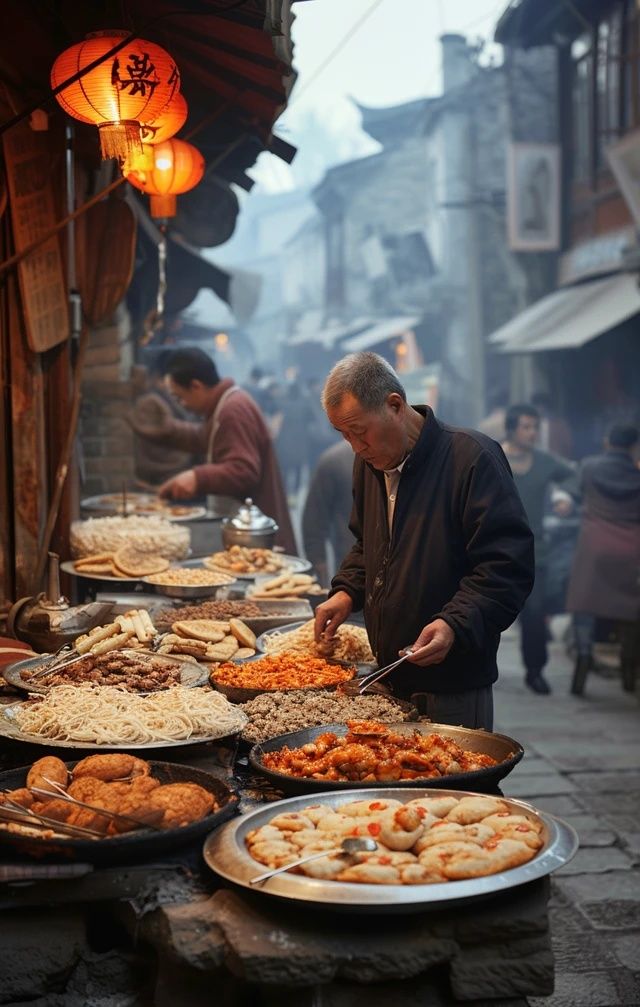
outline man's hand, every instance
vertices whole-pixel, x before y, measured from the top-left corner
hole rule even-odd
[[[441,619],[436,619],[424,627],[418,638],[412,646],[413,653],[406,660],[423,667],[440,663],[445,659],[455,640],[455,635],[448,623]]]
[[[315,642],[332,639],[335,635],[338,628],[348,617],[351,613],[353,605],[350,595],[343,591],[339,591],[315,609]]]
[[[176,499],[188,499],[192,498],[196,495],[197,487],[197,480],[195,471],[191,469],[183,472],[162,484],[158,491],[159,496],[163,498]]]

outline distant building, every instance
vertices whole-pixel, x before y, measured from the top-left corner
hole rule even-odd
[[[548,110],[558,125],[553,139],[559,154],[559,225],[558,254],[520,251],[519,259],[551,258],[554,267],[552,292],[538,299],[490,337],[495,349],[511,359],[526,391],[536,386],[547,389],[571,422],[578,456],[597,450],[608,425],[616,421],[639,421],[640,355],[638,347],[640,249],[638,245],[640,166],[640,93],[638,89],[640,12],[635,0],[575,0],[570,4],[559,4],[552,0],[518,0],[509,5],[498,22],[495,38],[505,46],[505,67],[550,50],[557,69],[555,85],[547,92]],[[512,117],[511,138],[519,142],[518,125],[527,119],[518,106],[519,97],[510,89],[509,100],[518,113]]]
[[[373,348],[387,356],[420,389],[437,387],[439,411],[452,421],[473,424],[486,412],[485,389],[505,380],[509,365],[502,356],[487,351],[486,336],[528,303],[530,286],[541,287],[535,268],[532,282],[525,265],[507,248],[505,212],[506,175],[505,162],[506,141],[510,133],[507,70],[503,67],[479,67],[475,52],[460,35],[442,37],[444,95],[380,109],[360,107],[363,129],[382,146],[380,152],[331,168],[311,193],[318,212],[306,220],[286,244],[282,254],[285,312],[290,324],[284,351],[286,361],[313,374],[328,370],[335,359],[351,350]],[[520,82],[530,97],[529,116],[541,138],[555,136],[554,110],[544,98],[554,62],[539,54],[528,62],[528,77]]]

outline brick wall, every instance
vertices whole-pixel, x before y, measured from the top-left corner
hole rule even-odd
[[[126,311],[121,307],[110,321],[91,332],[83,377],[81,414],[79,427],[81,490],[82,497],[121,490],[124,480],[130,490],[134,484],[133,434],[125,418],[131,406],[134,393],[130,376],[133,355],[129,335],[129,323]]]

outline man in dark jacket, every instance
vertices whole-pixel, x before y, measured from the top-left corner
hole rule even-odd
[[[404,389],[387,361],[371,352],[348,356],[335,366],[324,385],[323,402],[332,425],[347,439],[356,455],[354,466],[354,505],[350,526],[357,540],[333,580],[330,598],[316,609],[316,637],[331,638],[353,609],[363,608],[371,644],[380,666],[393,661],[405,647],[414,651],[386,680],[396,695],[413,699],[432,721],[491,729],[493,720],[492,683],[498,678],[496,655],[500,633],[514,621],[533,585],[533,539],[502,448],[480,433],[452,428],[440,423],[427,406],[408,406]]]

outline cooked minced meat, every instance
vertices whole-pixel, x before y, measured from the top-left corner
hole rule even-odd
[[[267,692],[240,706],[250,719],[242,734],[242,738],[250,743],[260,742],[279,735],[326,724],[341,723],[354,719],[377,720],[389,723],[411,720],[411,714],[393,700],[379,695],[346,696],[326,691],[314,692],[302,690]]]

